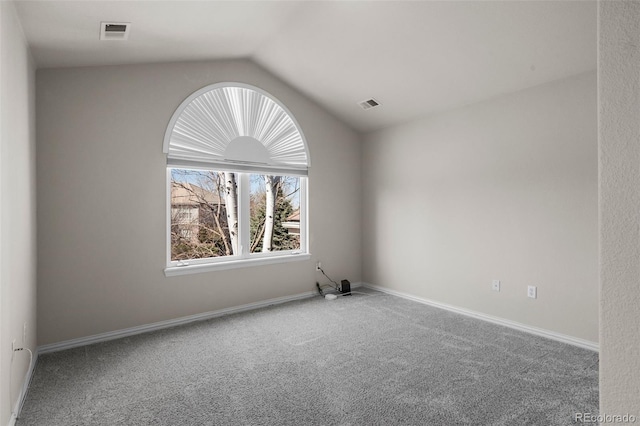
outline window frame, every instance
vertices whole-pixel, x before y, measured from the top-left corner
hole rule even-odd
[[[283,103],[262,88],[240,82],[227,81],[215,83],[202,88],[189,95],[176,109],[169,122],[164,136],[163,151],[167,156],[166,233],[166,257],[164,273],[169,276],[311,259],[309,240],[308,172],[311,164],[308,145],[303,132],[295,117]],[[242,248],[240,255],[178,261],[171,261],[171,169],[184,169],[234,172],[241,176],[246,175],[245,183],[241,177],[238,183],[238,213],[239,243]],[[300,250],[280,250],[263,253],[248,253],[250,242],[250,218],[249,209],[250,191],[249,174],[266,174],[284,176],[295,176],[300,178]],[[235,140],[246,136],[260,142],[266,151],[250,144],[230,146]],[[202,131],[202,122],[211,124],[216,131]],[[235,132],[230,132],[235,124]],[[268,135],[269,141],[263,138]]]
[[[264,265],[307,260],[311,259],[308,241],[308,177],[284,171],[277,174],[281,176],[294,176],[300,178],[300,249],[290,250],[250,253],[250,188],[249,175],[254,174],[267,174],[264,170],[259,169],[254,171],[225,169],[221,170],[216,166],[203,167],[166,165],[166,265],[164,272],[167,277],[197,273]],[[175,261],[171,259],[172,248],[171,241],[171,218],[172,214],[171,197],[171,173],[172,169],[183,169],[213,171],[231,171],[237,174],[238,180],[238,233],[240,249],[240,254],[236,255],[196,259],[185,261]]]

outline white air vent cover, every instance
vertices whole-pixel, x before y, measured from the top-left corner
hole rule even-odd
[[[367,110],[378,106],[381,104],[376,100],[372,98],[359,102],[357,104],[365,110]]]
[[[100,40],[119,40],[123,41],[128,39],[131,23],[105,22],[101,22],[100,36]]]

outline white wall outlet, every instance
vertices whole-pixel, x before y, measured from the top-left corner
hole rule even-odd
[[[26,346],[27,338],[27,325],[26,321],[23,325],[23,346]]]
[[[492,283],[492,290],[495,291],[499,292],[500,290],[500,281],[498,280],[493,280]]]
[[[537,287],[535,286],[528,286],[527,295],[530,298],[536,299],[537,297]]]
[[[322,266],[321,264],[322,263],[318,261],[317,263],[316,261],[316,271],[320,271]]]

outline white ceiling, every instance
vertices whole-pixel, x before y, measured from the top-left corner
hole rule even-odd
[[[324,106],[358,131],[370,131],[436,112],[472,103],[595,69],[596,65],[596,33],[597,5],[594,1],[233,1],[96,1],[18,0],[15,4],[38,67],[59,67],[249,57]],[[98,41],[100,21],[132,22],[129,41]],[[383,105],[365,112],[356,102],[375,97]]]

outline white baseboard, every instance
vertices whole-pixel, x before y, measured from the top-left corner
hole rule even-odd
[[[396,296],[446,310],[474,318],[500,325],[550,339],[598,352],[600,344],[586,340],[527,325],[509,320],[462,308],[427,299],[368,283],[361,283],[364,287],[379,291]]]
[[[45,345],[38,347],[38,353],[42,354],[64,350],[87,345],[121,338],[163,329],[218,317],[225,315],[256,309],[269,306],[312,297],[318,295],[317,291],[311,291],[295,295],[280,297],[238,306],[203,313],[144,325],[89,336]]]
[[[21,389],[20,394],[11,414],[9,421],[8,426],[15,426],[16,422],[19,417],[26,398],[28,389],[34,373],[37,362],[38,354],[37,348],[33,353],[32,359],[27,372],[24,377],[24,381]]]

